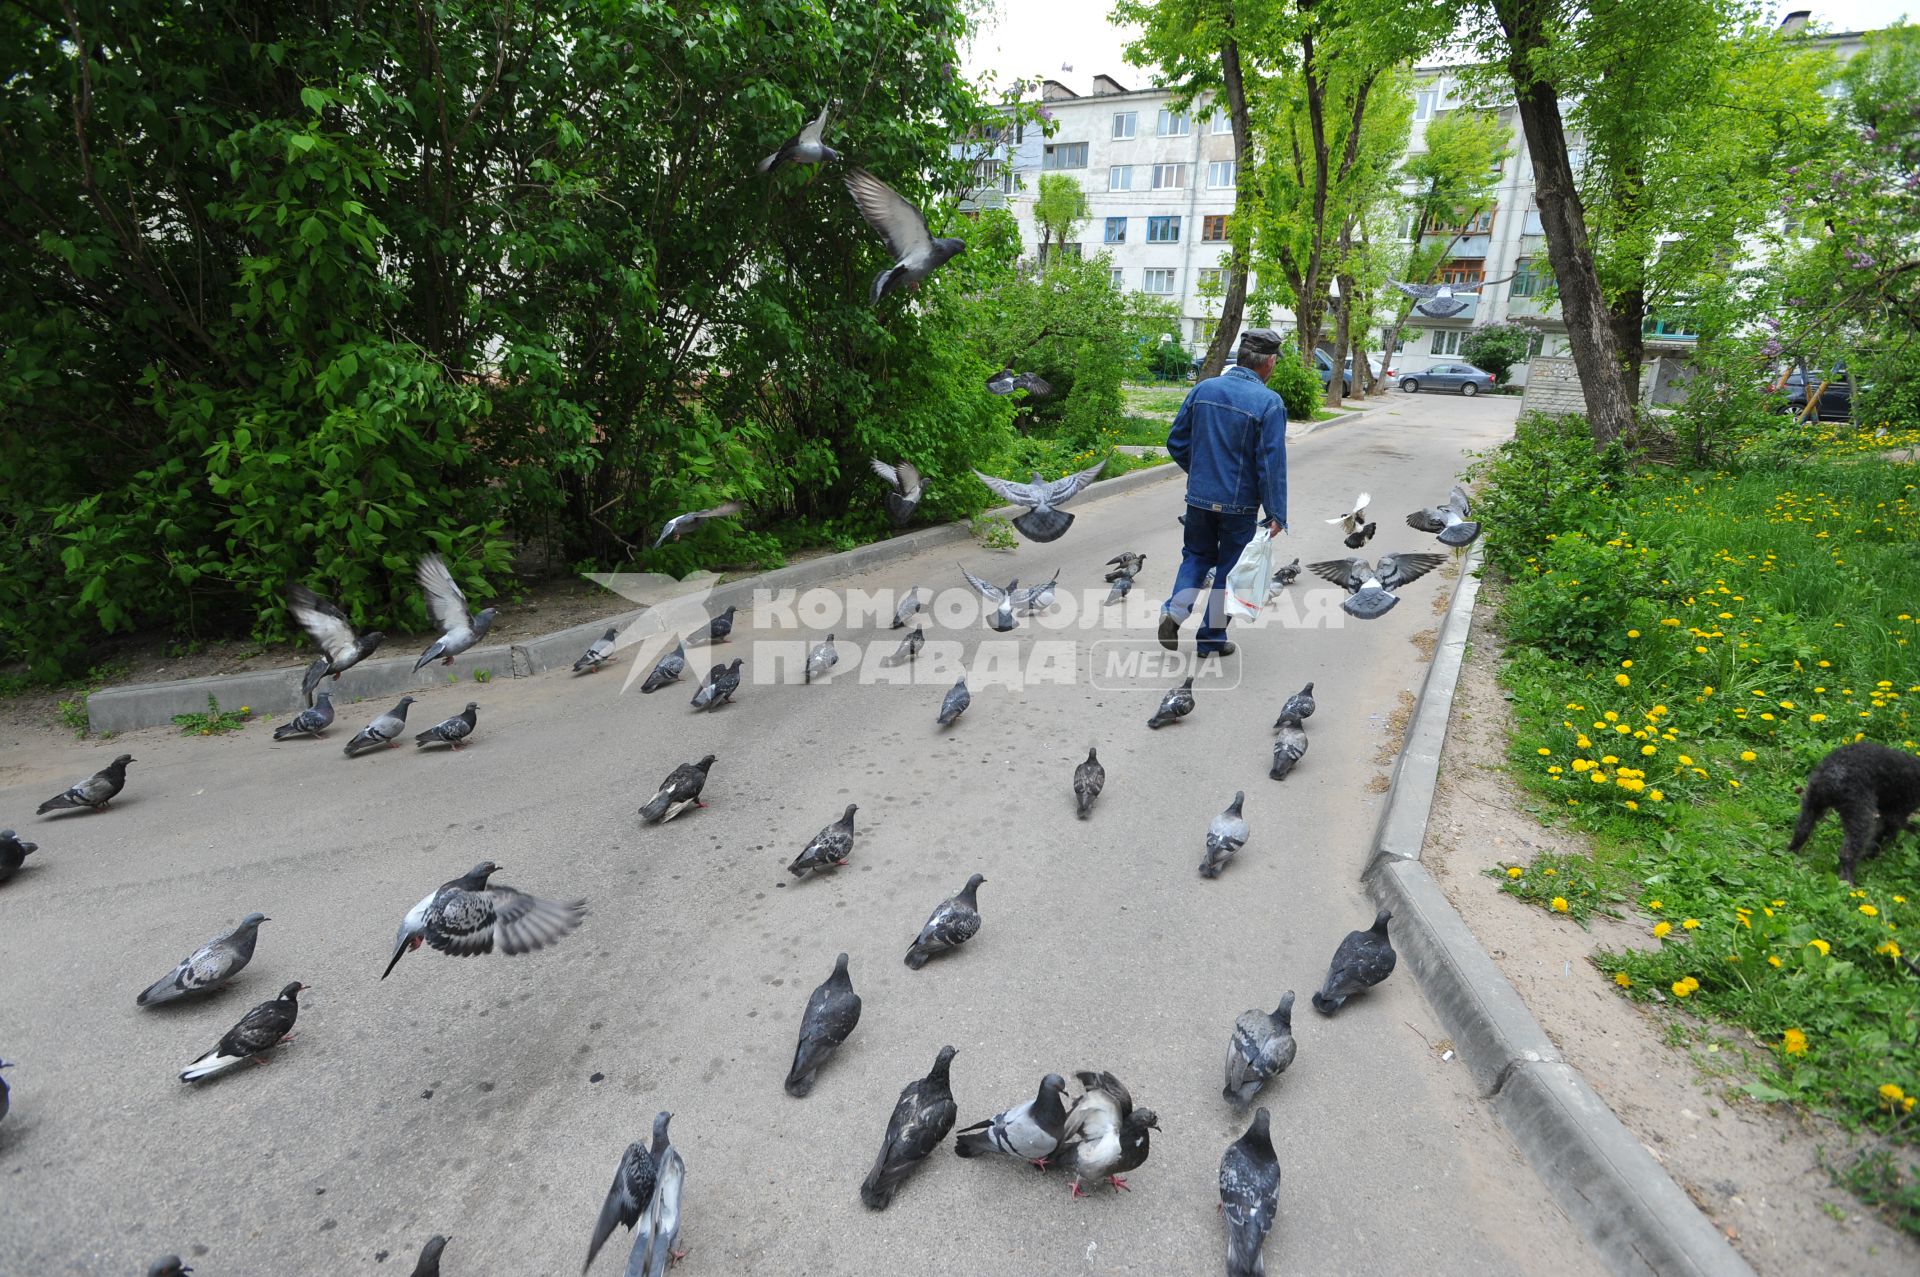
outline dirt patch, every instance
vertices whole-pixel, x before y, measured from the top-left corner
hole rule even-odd
[[[1588,960],[1595,950],[1650,943],[1644,924],[1594,917],[1591,932],[1501,893],[1481,872],[1501,861],[1523,864],[1541,850],[1585,851],[1577,833],[1544,827],[1532,813],[1538,803],[1512,783],[1504,768],[1511,715],[1495,678],[1501,645],[1482,614],[1477,620],[1452,711],[1424,856],[1444,891],[1567,1058],[1762,1277],[1823,1273],[1909,1275],[1920,1271],[1920,1243],[1870,1214],[1820,1166],[1823,1148],[1837,1161],[1850,1142],[1845,1132],[1824,1121],[1749,1101],[1737,1093],[1745,1035],[1650,1011],[1620,997]]]
[[[1385,722],[1383,738],[1377,748],[1373,760],[1376,765],[1391,766],[1405,745],[1407,729],[1418,700],[1411,689],[1400,689],[1395,707],[1389,712]],[[1431,656],[1430,645],[1426,655]]]
[[[1424,662],[1431,662],[1437,646],[1438,632],[1437,628],[1429,628],[1410,637],[1409,641],[1420,653]]]

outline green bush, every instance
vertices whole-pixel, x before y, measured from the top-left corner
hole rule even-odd
[[[1280,395],[1286,405],[1289,421],[1311,421],[1318,415],[1323,403],[1323,391],[1317,369],[1293,357],[1283,350],[1267,383],[1268,387]]]

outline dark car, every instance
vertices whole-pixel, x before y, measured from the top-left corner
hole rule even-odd
[[[1829,373],[1813,370],[1793,369],[1778,392],[1783,396],[1781,410],[1798,416],[1805,413],[1810,391],[1818,391],[1817,415],[1820,419],[1843,421],[1851,419],[1851,386],[1845,367],[1841,365]]]
[[[1412,393],[1425,389],[1441,391],[1456,391],[1466,397],[1495,390],[1495,380],[1492,374],[1469,364],[1461,363],[1441,363],[1415,374],[1404,375],[1398,383],[1402,391]]]

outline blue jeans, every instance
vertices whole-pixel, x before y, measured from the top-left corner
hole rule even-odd
[[[1224,596],[1226,577],[1254,535],[1258,526],[1257,513],[1227,514],[1189,505],[1185,511],[1183,556],[1175,578],[1174,591],[1162,610],[1183,622],[1193,611],[1209,567],[1214,570],[1214,588],[1208,592],[1205,615],[1196,637],[1197,652],[1217,652],[1225,645],[1228,619],[1225,611]]]

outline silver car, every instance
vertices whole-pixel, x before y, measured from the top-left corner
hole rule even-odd
[[[1423,389],[1454,391],[1468,397],[1496,389],[1493,375],[1472,365],[1463,363],[1442,363],[1433,366],[1421,372],[1404,376],[1398,381],[1402,392],[1413,393]]]

